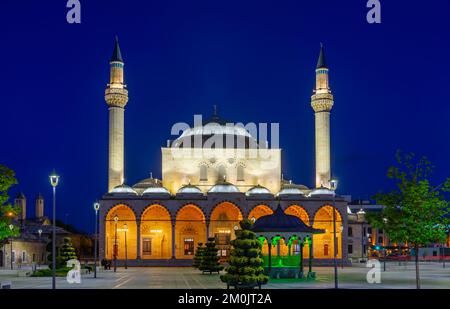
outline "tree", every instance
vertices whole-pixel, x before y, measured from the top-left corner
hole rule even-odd
[[[221,280],[227,284],[227,287],[232,286],[236,287],[252,288],[256,286],[260,286],[268,282],[268,276],[264,275],[263,260],[261,257],[261,244],[256,238],[256,234],[251,230],[253,223],[248,220],[242,220],[240,224],[241,229],[236,231],[236,239],[231,242],[233,248],[231,251],[229,264],[231,265],[226,269],[226,274],[221,276]]]
[[[9,197],[8,192],[11,187],[17,183],[14,171],[5,166],[0,164],[0,242],[10,237],[18,235],[18,228],[16,227],[12,230],[8,227],[11,223],[13,218],[16,217],[19,211],[20,210],[8,203]]]
[[[76,256],[75,250],[72,244],[71,239],[70,237],[65,237],[62,245],[60,248],[56,248],[57,255],[56,260],[56,269],[66,267],[67,263],[68,260],[73,259],[77,259],[77,254]],[[52,254],[52,241],[50,241],[47,245],[48,259],[47,257],[49,267],[52,268],[53,255]]]
[[[212,272],[220,272],[223,268],[223,266],[219,263],[220,258],[218,255],[218,249],[216,246],[214,237],[209,237],[208,240],[204,249],[203,255],[200,263],[199,270],[203,271],[203,273],[208,272],[212,275]]]
[[[419,248],[434,243],[443,243],[447,237],[449,221],[445,216],[449,210],[449,202],[445,200],[444,193],[450,191],[450,178],[440,185],[433,187],[428,178],[434,168],[426,157],[417,158],[413,153],[404,154],[398,150],[396,155],[398,166],[393,166],[388,169],[387,177],[395,181],[397,188],[387,193],[379,193],[375,196],[376,202],[385,206],[380,214],[372,213],[367,214],[367,220],[373,226],[384,230],[392,242],[409,244],[414,248],[416,276],[416,287],[420,290],[419,252]]]
[[[198,244],[193,260],[193,267],[198,269],[200,267],[203,257],[205,250],[205,246],[204,248],[203,243],[198,243]]]
[[[77,256],[75,252],[75,248],[72,245],[71,238],[69,237],[65,237],[64,240],[64,242],[60,250],[60,253],[61,263],[65,264],[68,260],[75,259],[77,259]]]

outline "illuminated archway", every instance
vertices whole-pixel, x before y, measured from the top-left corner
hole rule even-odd
[[[230,240],[235,239],[235,227],[239,227],[239,223],[243,218],[242,214],[240,210],[237,206],[232,203],[228,202],[222,202],[215,207],[211,214],[210,219],[210,231],[209,229],[210,236],[214,236],[216,239],[216,243],[219,249],[219,254],[223,260],[229,256],[230,246]]]
[[[257,205],[259,206],[255,206],[250,212],[248,216],[248,219],[256,218],[254,219],[256,220],[261,217],[264,216],[273,214],[273,210],[267,206],[265,205]]]
[[[313,237],[313,252],[314,258],[332,259],[334,254],[333,227],[333,207],[327,205],[321,207],[316,213],[314,217],[314,222],[313,227],[317,229],[322,229],[326,232],[322,234],[314,234]],[[336,227],[337,249],[337,257],[340,258],[342,257],[342,230],[341,232],[342,219],[340,214],[336,209]]]
[[[177,213],[175,227],[175,236],[176,258],[181,259],[192,259],[198,244],[199,243],[206,243],[206,223],[205,216],[201,209],[197,206],[192,204],[189,204],[182,207]]]
[[[105,226],[105,254],[108,259],[113,259],[114,255],[114,251],[116,251],[117,259],[125,259],[125,255],[129,259],[136,259],[137,255],[137,232],[136,217],[133,211],[129,206],[122,204],[114,206],[112,209],[110,209],[106,217]],[[118,218],[117,226],[114,220],[115,215]]]
[[[297,217],[301,219],[305,224],[309,225],[310,219],[309,221],[309,216],[307,212],[302,206],[296,205],[292,205],[287,208],[286,208],[284,212],[289,215],[292,215]]]
[[[168,210],[163,206],[156,204],[147,207],[141,217],[141,259],[166,259],[171,258],[172,232],[171,218]]]

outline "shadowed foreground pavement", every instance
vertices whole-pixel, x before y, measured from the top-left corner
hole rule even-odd
[[[202,275],[199,271],[189,267],[148,267],[144,268],[118,268],[117,273],[110,271],[99,271],[97,280],[93,277],[93,273],[83,276],[80,284],[69,284],[65,278],[57,278],[57,288],[102,289],[141,289],[164,288],[187,289],[222,289],[226,287],[220,280],[218,275]],[[340,288],[349,288],[353,289],[362,288],[415,288],[415,272],[413,263],[400,266],[396,263],[389,263],[385,272],[381,271],[381,284],[369,284],[366,280],[366,275],[369,269],[362,266],[347,267],[343,269],[338,268]],[[315,282],[297,282],[288,279],[282,280],[273,280],[262,288],[277,289],[320,288],[333,288],[333,267],[319,267],[314,269],[318,275]],[[450,288],[450,265],[444,269],[440,263],[422,263],[421,270],[422,288]],[[19,277],[2,274],[0,270],[0,281],[12,281],[12,288],[19,289],[42,289],[51,288],[51,277],[36,278],[32,277]]]

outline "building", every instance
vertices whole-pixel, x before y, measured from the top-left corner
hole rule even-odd
[[[0,251],[0,267],[11,268],[15,269],[25,267],[29,267],[33,265],[42,265],[47,264],[47,245],[51,239],[51,235],[53,230],[51,222],[48,217],[44,216],[44,199],[42,195],[38,194],[35,200],[35,216],[31,218],[27,218],[27,199],[23,193],[19,193],[14,200],[14,204],[20,210],[18,216],[13,220],[12,224],[19,227],[19,236],[6,239]],[[70,234],[60,227],[56,227],[57,242],[57,246],[63,242],[63,238]]]
[[[259,141],[246,129],[238,126],[231,126],[219,116],[216,109],[210,119],[185,129],[179,137],[162,148],[161,180],[151,177],[130,186],[124,185],[124,121],[125,107],[128,102],[128,92],[124,79],[124,61],[116,38],[113,55],[110,61],[110,80],[105,92],[105,99],[109,109],[109,157],[108,192],[100,199],[100,258],[115,259],[120,266],[124,264],[141,266],[148,265],[191,265],[197,243],[205,243],[208,237],[215,237],[223,260],[227,259],[235,230],[243,218],[257,219],[262,216],[274,213],[278,206],[286,213],[297,217],[310,227],[325,231],[313,236],[315,262],[326,264],[332,262],[334,249],[333,232],[333,200],[336,206],[337,257],[347,262],[347,233],[348,229],[347,202],[343,197],[336,196],[330,188],[331,171],[330,152],[330,113],[334,103],[329,81],[328,69],[322,45],[316,69],[316,85],[310,102],[315,116],[315,166],[316,182],[312,188],[284,180],[282,176],[281,149],[270,149]]]

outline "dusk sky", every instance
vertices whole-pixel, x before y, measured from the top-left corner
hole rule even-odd
[[[107,191],[108,147],[108,109],[104,99],[104,92],[109,76],[109,60],[113,51],[114,35],[118,34],[125,65],[125,77],[130,97],[125,114],[125,184],[132,185],[150,175],[161,178],[161,146],[165,146],[173,124],[181,121],[192,123],[194,113],[210,118],[213,104],[217,104],[220,116],[233,122],[279,122],[284,177],[311,187],[314,183],[314,114],[310,104],[320,43],[324,43],[335,102],[331,115],[332,174],[340,180],[338,194],[350,194],[355,198],[367,198],[378,191],[392,188],[392,183],[386,180],[386,169],[394,163],[397,148],[428,156],[437,168],[433,179],[437,184],[450,175],[450,105],[449,94],[450,50],[449,1],[382,1],[382,24],[368,24],[366,20],[366,0],[264,1],[93,1],[81,0],[81,24],[67,24],[66,19],[66,1],[28,1],[2,0],[0,23],[1,39],[0,58],[2,62],[0,77],[2,133],[0,163],[15,170],[19,184],[10,191],[13,198],[20,189],[26,195],[29,216],[34,216],[34,199],[40,191],[46,199],[46,215],[51,215],[51,189],[48,178],[53,168],[62,176],[57,191],[57,216],[90,233],[94,225],[92,203]]]

